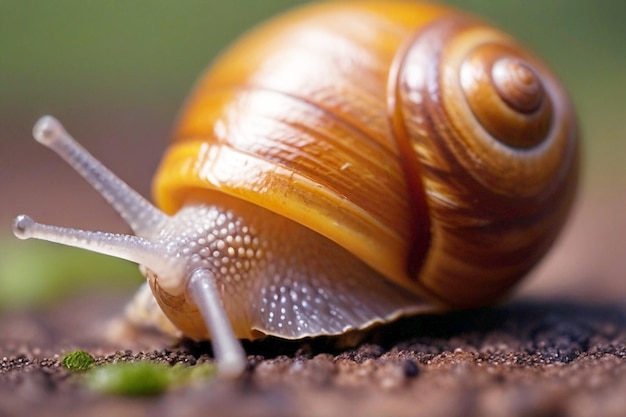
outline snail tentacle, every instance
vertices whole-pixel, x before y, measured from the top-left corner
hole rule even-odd
[[[13,220],[13,232],[15,236],[21,239],[35,238],[91,251],[123,259],[143,265],[149,265],[150,269],[162,276],[179,276],[184,273],[185,263],[174,256],[168,256],[168,249],[161,242],[154,242],[138,236],[76,229],[38,223],[28,216],[20,215]]]
[[[43,116],[36,123],[33,129],[33,135],[36,140],[54,151],[71,166],[104,197],[138,236],[150,237],[159,230],[169,217],[124,182],[97,160],[71,137],[57,119],[51,116]]]
[[[215,278],[208,269],[201,268],[194,271],[191,275],[187,284],[189,293],[199,309],[200,313],[212,336],[214,354],[220,375],[233,378],[241,375],[247,364],[245,351],[236,337],[221,300],[215,282]]]

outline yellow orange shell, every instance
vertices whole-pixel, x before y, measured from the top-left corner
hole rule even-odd
[[[220,192],[251,202],[295,221],[335,241],[394,282],[414,292],[456,306],[477,305],[497,298],[536,263],[553,241],[566,216],[575,189],[577,165],[577,132],[572,110],[559,84],[545,67],[512,40],[468,16],[441,6],[407,2],[366,1],[323,3],[304,7],[279,17],[250,32],[216,60],[201,79],[189,99],[155,179],[154,190],[156,201],[166,212],[175,212],[188,201],[219,199]],[[488,96],[478,79],[478,100],[466,99],[459,78],[459,67],[477,50],[475,44],[499,45],[533,67],[530,76],[522,70],[518,78],[496,78],[498,84]],[[481,105],[501,97],[535,117],[537,107],[552,113],[541,115],[543,123],[512,139],[472,139],[496,131],[496,136],[519,129],[500,125],[497,113],[481,113]],[[546,90],[525,92],[526,84],[532,84],[534,74]],[[427,59],[423,74],[408,71]],[[421,75],[433,78],[434,86],[422,84]],[[419,43],[423,34],[441,42]],[[485,130],[478,121],[488,120],[492,127]]]

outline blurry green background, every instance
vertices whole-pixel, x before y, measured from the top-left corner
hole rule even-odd
[[[48,112],[59,117],[73,134],[101,160],[145,195],[149,194],[151,178],[181,104],[202,69],[222,49],[249,27],[300,2],[287,0],[187,1],[140,0],[128,1],[41,0],[13,1],[0,0],[0,309],[29,306],[57,299],[91,287],[135,286],[142,281],[134,265],[45,243],[17,241],[10,233],[10,220],[22,211],[48,223],[120,232],[127,229],[112,211],[82,180],[46,149],[36,144],[29,135],[35,118]],[[600,254],[623,243],[617,227],[605,226],[615,239],[596,244],[592,239],[594,233],[599,243],[604,232],[590,232],[595,217],[624,216],[623,208],[626,172],[626,1],[540,0],[447,1],[483,16],[525,42],[549,63],[566,84],[578,108],[585,137],[585,169],[577,219],[565,241],[587,239],[584,247],[574,243],[564,244],[561,263],[551,264],[552,275],[582,270],[597,276],[608,261],[598,255],[585,262],[584,250],[588,247]],[[584,263],[567,269],[564,258]],[[621,282],[620,277],[608,277],[609,281]],[[585,287],[582,277],[577,286]]]

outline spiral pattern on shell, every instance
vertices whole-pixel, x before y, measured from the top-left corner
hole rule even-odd
[[[396,137],[409,170],[418,171],[427,196],[433,238],[427,259],[417,279],[426,290],[454,305],[477,305],[500,294],[536,263],[553,241],[563,222],[574,193],[578,161],[577,128],[572,108],[563,89],[545,65],[506,35],[465,16],[453,15],[437,20],[416,33],[396,59],[390,83],[390,112]]]

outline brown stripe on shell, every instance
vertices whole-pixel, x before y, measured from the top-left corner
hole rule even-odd
[[[577,129],[569,102],[562,89],[545,67],[507,37],[466,17],[443,17],[415,35],[414,42],[403,59],[396,92],[394,112],[402,114],[403,127],[409,135],[398,135],[399,140],[411,137],[406,145],[414,150],[427,194],[434,242],[425,265],[417,279],[432,293],[449,304],[457,306],[479,305],[499,297],[540,259],[551,244],[564,221],[574,194],[578,163]],[[461,87],[460,68],[467,58],[485,43],[513,53],[513,58],[529,63],[545,85],[550,111],[554,111],[554,121],[541,137],[525,142],[533,144],[522,149],[490,135],[473,111]]]

